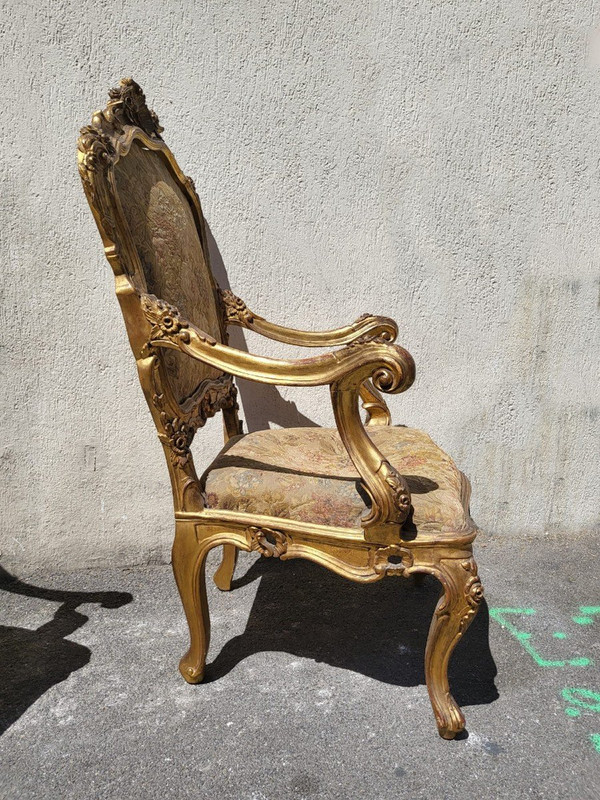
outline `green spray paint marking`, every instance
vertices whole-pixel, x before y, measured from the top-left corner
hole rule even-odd
[[[521,644],[539,666],[550,668],[554,667],[577,666],[588,666],[593,663],[590,659],[583,657],[579,657],[567,660],[549,660],[542,657],[533,646],[530,641],[531,637],[530,633],[520,630],[505,618],[508,615],[532,615],[536,613],[534,608],[489,608],[489,615],[498,622],[502,627],[507,629]]]
[[[569,706],[565,709],[565,713],[569,716],[575,717],[580,716],[582,709],[593,712],[600,713],[600,694],[593,691],[581,688],[572,688],[566,687],[561,693],[563,699],[569,703],[576,707]]]
[[[592,712],[600,713],[600,694],[591,690],[580,688],[572,688],[566,687],[561,693],[563,699],[568,703],[574,705],[567,706],[564,710],[567,715],[574,718],[581,716],[582,709]],[[596,752],[600,753],[600,734],[599,733],[589,734],[589,738]]]
[[[600,615],[600,607],[591,607],[581,606],[579,610],[583,616],[576,616],[572,617],[574,622],[580,625],[589,625],[593,623],[593,615]]]

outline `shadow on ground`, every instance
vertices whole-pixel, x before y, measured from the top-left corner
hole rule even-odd
[[[270,559],[258,559],[244,576],[234,581],[232,590],[260,578],[260,582],[244,633],[228,641],[207,669],[206,681],[218,680],[251,654],[266,651],[279,651],[361,673],[376,680],[393,685],[412,686],[424,683],[424,652],[429,625],[440,591],[440,583],[427,575],[419,586],[411,579],[388,578],[376,583],[364,585],[356,584],[309,562],[281,562]],[[487,704],[499,697],[494,681],[497,671],[489,646],[489,613],[484,600],[477,616],[454,652],[449,673],[452,691],[459,705]]]
[[[91,655],[90,649],[65,638],[86,623],[89,618],[76,610],[79,605],[86,603],[99,603],[105,608],[117,608],[130,602],[133,598],[129,593],[109,592],[77,592],[46,589],[22,582],[0,567],[0,590],[61,604],[51,620],[34,630],[0,625],[0,735],[49,689],[89,662]]]

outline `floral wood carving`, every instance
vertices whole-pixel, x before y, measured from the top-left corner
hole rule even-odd
[[[140,301],[146,318],[152,326],[148,347],[153,340],[168,339],[175,342],[178,340],[186,344],[190,342],[189,322],[181,316],[177,308],[151,294],[141,294]],[[196,330],[195,333],[197,338],[210,345],[215,345],[217,340],[204,332]]]
[[[171,461],[175,466],[184,467],[189,461],[191,457],[190,446],[194,437],[195,429],[183,419],[179,417],[170,417],[165,409],[164,394],[155,393],[152,398],[153,404],[159,412],[163,430],[158,433],[159,440],[169,448]]]
[[[252,323],[254,316],[243,300],[235,295],[231,290],[220,290],[220,296],[224,307],[226,320],[227,324],[237,324],[243,326]]]
[[[461,567],[471,574],[465,585],[465,597],[469,607],[467,611],[463,616],[461,620],[460,627],[461,632],[467,627],[471,620],[476,614],[484,596],[484,592],[482,584],[477,572],[477,567],[473,558],[461,562]]]
[[[152,326],[150,340],[165,339],[178,339],[185,343],[190,342],[189,323],[181,317],[178,309],[153,295],[141,295],[140,300],[146,318]]]
[[[288,545],[288,541],[286,535],[279,531],[264,527],[251,526],[248,529],[251,539],[251,551],[257,551],[262,555],[266,557],[273,557],[278,558],[286,552]]]
[[[237,390],[230,375],[224,374],[215,379],[205,380],[199,388],[197,397],[193,406],[187,413],[180,416],[171,416],[166,412],[164,394],[157,392],[153,395],[153,404],[159,411],[164,432],[159,434],[159,439],[171,449],[173,463],[183,466],[189,461],[191,454],[189,449],[196,429],[204,426],[208,418],[214,416],[219,410],[237,408]],[[140,301],[143,311],[151,327],[149,340],[145,346],[143,355],[157,354],[152,342],[158,340],[168,340],[190,343],[189,323],[180,314],[177,308],[153,295],[141,294]],[[195,335],[211,345],[217,344],[215,339],[197,331]],[[158,359],[155,366],[158,367]]]
[[[407,492],[407,487],[405,482],[394,469],[389,465],[389,471],[386,477],[386,483],[392,488],[394,495],[394,501],[396,506],[402,513],[406,515],[410,509],[410,496]]]
[[[155,392],[152,398],[153,405],[159,412],[163,430],[158,433],[160,441],[169,447],[171,460],[176,466],[183,467],[191,460],[191,452],[190,447],[194,437],[196,429],[204,426],[207,420],[221,410],[237,407],[237,390],[230,375],[224,375],[217,379],[206,381],[201,388],[201,393],[191,411],[185,416],[170,416],[166,409],[164,394]]]
[[[377,574],[403,576],[409,568],[413,566],[414,558],[412,552],[407,548],[396,545],[391,545],[386,547],[377,548],[374,554],[374,560],[373,569]],[[401,559],[397,562],[389,562],[390,558]]]
[[[199,399],[190,413],[188,422],[192,427],[196,429],[204,426],[208,418],[214,416],[218,411],[226,409],[237,408],[237,390],[230,375],[223,375],[215,380],[207,381]]]
[[[174,464],[182,467],[188,463],[191,454],[190,447],[194,434],[194,428],[189,425],[182,419],[176,417],[170,420],[164,419],[165,434],[159,434],[159,439],[168,445],[171,451],[171,458]],[[163,417],[164,411],[160,417]]]
[[[115,225],[112,212],[105,203],[96,203],[98,193],[95,178],[98,174],[105,173],[113,163],[116,157],[116,150],[109,136],[95,125],[82,127],[78,141],[78,170],[83,183],[84,189],[90,203],[95,206],[98,220],[104,235],[110,239],[114,245],[116,238]]]
[[[163,129],[160,125],[157,115],[147,107],[145,96],[140,86],[131,78],[126,78],[121,80],[118,86],[109,90],[109,96],[111,100],[107,109],[108,114],[122,125],[129,124],[140,128],[151,137],[159,139]]]
[[[115,149],[109,137],[96,127],[92,126],[84,126],[80,132],[80,137],[78,141],[78,151],[83,154],[79,162],[79,170],[82,177],[85,181],[89,181],[88,172],[98,172],[107,168],[112,162],[116,154]]]

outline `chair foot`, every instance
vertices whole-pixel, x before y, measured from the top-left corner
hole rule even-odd
[[[465,727],[465,719],[464,715],[454,699],[450,694],[444,708],[438,707],[436,714],[436,721],[438,728],[439,735],[444,739],[451,740],[464,731]]]
[[[473,558],[463,559],[442,559],[435,567],[434,573],[442,583],[443,591],[434,613],[428,637],[425,658],[425,668],[427,687],[440,735],[443,739],[451,739],[464,730],[465,724],[464,715],[450,692],[448,677],[448,664],[454,648],[476,615],[483,596],[483,589],[477,574],[477,568]]]
[[[198,683],[202,681],[210,637],[210,620],[206,593],[205,574],[206,557],[211,546],[209,541],[201,542],[197,541],[193,524],[177,521],[176,531],[172,554],[173,569],[188,624],[190,637],[190,647],[180,662],[179,668],[182,675],[188,683]]]
[[[227,544],[223,546],[223,555],[221,563],[214,575],[213,579],[217,587],[222,591],[227,591],[231,590],[231,585],[237,561],[238,553],[238,549],[235,545]]]
[[[201,683],[204,677],[204,662],[201,666],[195,659],[190,657],[189,651],[180,661],[179,670],[181,674],[187,683],[194,684]],[[206,655],[205,655],[203,660],[205,661]]]

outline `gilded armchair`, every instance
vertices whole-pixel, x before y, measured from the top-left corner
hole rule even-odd
[[[214,579],[220,590],[230,589],[238,550],[255,551],[266,557],[307,558],[357,582],[375,582],[385,577],[429,573],[441,581],[442,593],[433,616],[425,654],[426,682],[441,737],[452,738],[464,728],[464,716],[449,691],[447,668],[452,651],[477,612],[483,594],[471,548],[477,530],[469,515],[470,482],[422,431],[390,425],[390,414],[380,393],[400,393],[411,387],[415,367],[409,352],[394,344],[398,326],[388,318],[365,315],[347,327],[321,332],[296,331],[266,321],[229,291],[221,291],[212,277],[201,208],[192,180],[184,175],[161,137],[162,129],[137,83],[127,78],[111,91],[107,108],[94,114],[91,125],[82,129],[78,144],[79,172],[116,280],[116,289],[143,390],[166,456],[174,498],[175,528],[172,563],[189,628],[191,645],[179,664],[182,675],[190,684],[202,681],[209,640],[209,617],[204,575],[207,552],[222,545],[223,559]],[[243,435],[237,412],[234,376],[273,385],[329,386],[336,428],[269,430]],[[227,326],[242,326],[279,342],[333,348],[324,355],[293,361],[259,357],[228,346]],[[200,479],[196,474],[190,448],[195,431],[220,410],[224,417],[225,447]],[[367,422],[361,419],[361,399]]]

